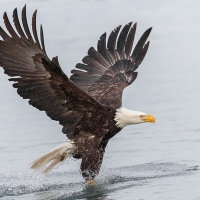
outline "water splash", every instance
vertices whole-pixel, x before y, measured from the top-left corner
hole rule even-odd
[[[0,181],[1,179],[0,186],[0,197],[7,196],[16,196],[29,193],[35,192],[43,190],[48,190],[47,184],[46,186],[45,184],[46,180],[45,181],[45,176],[40,175],[42,174],[34,173],[30,172],[32,171],[22,170],[15,170],[5,174],[0,174]]]
[[[101,197],[106,199],[107,194],[120,190],[128,188],[140,186],[158,180],[165,178],[189,175],[199,169],[198,166],[190,166],[181,164],[173,163],[148,163],[140,165],[132,166],[126,166],[118,168],[112,169],[102,169],[100,174],[95,180],[96,184],[93,186],[87,186],[84,181],[81,177],[79,173],[75,172],[61,172],[51,173],[47,176],[42,175],[38,173],[34,173],[29,170],[16,170],[4,175],[0,174],[0,197],[8,197],[5,199],[12,199],[13,195],[17,199],[39,199],[37,200],[46,199],[64,199],[89,199],[93,197],[97,199]]]

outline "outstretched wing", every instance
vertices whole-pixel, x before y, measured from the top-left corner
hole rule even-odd
[[[76,86],[63,72],[58,63],[57,57],[54,57],[51,61],[47,56],[45,51],[42,27],[40,33],[42,46],[41,46],[37,35],[36,26],[36,10],[34,13],[32,19],[32,26],[33,38],[32,36],[27,23],[26,14],[26,7],[24,7],[22,11],[22,18],[23,30],[18,19],[17,8],[13,12],[13,20],[17,32],[15,32],[9,21],[6,12],[3,17],[5,25],[10,35],[10,37],[0,26],[0,36],[4,39],[0,41],[0,66],[4,69],[6,74],[12,77],[8,80],[16,82],[12,85],[17,89],[18,94],[25,99],[29,99],[29,104],[45,112],[52,119],[58,121],[63,127],[62,131],[70,138],[74,138],[74,130],[78,123],[86,116],[99,109],[104,109],[104,107],[97,102],[81,89]]]
[[[136,30],[136,23],[131,27],[132,23],[128,23],[130,24],[125,25],[120,34],[118,38],[118,36],[121,26],[119,26],[111,32],[106,45],[106,32],[101,36],[98,42],[97,51],[92,47],[88,50],[88,56],[84,57],[82,61],[84,64],[79,63],[75,66],[78,70],[73,70],[71,71],[73,75],[69,78],[72,80],[80,87],[95,99],[102,104],[109,107],[115,108],[119,108],[122,104],[122,95],[123,89],[132,83],[136,79],[137,75],[135,71],[139,66],[143,60],[145,56],[149,46],[149,42],[145,43],[150,33],[152,28],[147,29],[141,37],[132,52],[132,48],[135,34]]]

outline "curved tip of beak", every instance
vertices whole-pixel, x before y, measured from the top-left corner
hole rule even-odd
[[[156,120],[155,117],[149,114],[148,114],[143,117],[142,118],[143,121],[146,122],[155,123]]]
[[[155,117],[149,114],[147,114],[147,122],[154,123],[155,123],[156,120]]]

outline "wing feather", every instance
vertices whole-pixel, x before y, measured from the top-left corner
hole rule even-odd
[[[121,25],[117,27],[111,32],[111,33],[108,39],[107,46],[108,50],[109,50],[113,57],[114,59],[115,57],[115,49],[117,37],[121,27]]]
[[[137,57],[135,61],[135,65],[138,66],[140,65],[144,58],[147,52],[150,42],[148,41],[144,46],[140,53]]]
[[[146,30],[141,37],[135,47],[131,56],[132,58],[132,60],[134,63],[138,55],[141,51],[142,50],[145,43],[152,29],[153,28],[150,28]]]
[[[13,12],[13,21],[16,28],[18,32],[21,37],[21,39],[26,40],[27,39],[23,31],[19,22],[18,14],[17,9],[16,7]]]
[[[63,127],[62,131],[71,139],[77,134],[76,129],[77,125],[82,126],[81,121],[83,119],[88,116],[95,119],[96,112],[106,111],[106,108],[71,81],[62,70],[58,62],[58,57],[54,57],[51,61],[46,54],[44,43],[44,38],[42,28],[42,26],[40,31],[41,41],[41,45],[38,38],[36,26],[36,15],[37,11],[34,12],[32,18],[32,26],[33,38],[29,29],[26,17],[26,5],[22,10],[22,21],[23,27],[21,26],[18,18],[17,9],[14,9],[13,14],[13,21],[18,33],[16,33],[11,24],[6,13],[4,15],[4,21],[7,30],[11,36],[9,36],[0,26],[0,34],[3,39],[0,42],[0,66],[4,69],[4,73],[12,77],[8,80],[14,82],[12,87],[17,88],[18,94],[25,99],[29,99],[29,104],[46,113],[51,119],[59,121],[59,122]],[[105,65],[106,61],[99,53],[96,57],[89,56],[85,59],[87,63],[90,63],[96,67],[93,69],[87,65],[86,69],[90,69],[92,72],[82,71],[74,71],[74,73],[78,73],[80,81],[82,81],[87,85],[87,81],[81,77],[89,78],[90,82],[88,85],[100,78],[99,77],[103,72],[101,67]],[[99,70],[101,74],[95,74]],[[80,66],[84,69],[84,65]]]
[[[78,63],[76,66],[77,69],[82,69],[80,70],[88,71],[90,73],[94,73],[101,74],[102,76],[103,72],[104,71],[96,69],[90,66],[84,64]],[[72,72],[73,74],[73,69]]]
[[[4,22],[7,29],[14,40],[19,40],[19,37],[18,36],[11,25],[6,12],[5,12],[3,16]]]
[[[103,67],[109,65],[108,63],[101,54],[92,47],[88,50],[88,54],[91,58],[92,57],[99,63],[101,63],[101,67]],[[106,67],[105,69],[107,69]]]
[[[127,59],[131,59],[130,58],[131,53],[134,40],[136,30],[137,24],[136,22],[133,26],[133,28],[132,26],[128,35],[125,47],[125,51]]]
[[[36,26],[36,20],[37,10],[35,10],[34,14],[33,12],[32,23],[32,29],[35,41],[36,41],[37,46],[41,47],[40,46],[40,43],[38,38]]]
[[[41,24],[40,29],[40,36],[42,48],[45,55],[47,55],[46,52],[44,41],[44,39],[43,28]]]
[[[24,29],[29,41],[34,42],[29,29],[27,21],[26,12],[26,5],[25,5],[22,10],[22,21]]]
[[[108,68],[104,66],[106,65],[102,62],[100,61],[102,60],[98,60],[95,58],[90,56],[86,56],[82,59],[83,63],[84,63],[89,65],[94,68],[102,71],[107,69]]]
[[[91,96],[106,107],[119,108],[122,104],[122,95],[123,89],[132,83],[137,78],[137,74],[136,70],[143,60],[145,56],[149,46],[149,42],[145,43],[151,31],[151,28],[146,30],[136,45],[131,55],[137,24],[136,23],[131,27],[132,22],[126,24],[119,35],[119,33],[121,26],[119,26],[111,32],[107,42],[107,48],[106,45],[106,32],[100,38],[97,45],[97,52],[92,46],[88,51],[88,55],[83,58],[84,65],[80,63],[76,65],[77,70],[72,70],[72,76],[69,78],[74,82]]]
[[[0,34],[4,41],[6,42],[10,42],[11,41],[11,37],[1,28],[3,27],[0,27]],[[12,46],[13,49],[17,49],[17,47],[10,43],[9,44],[10,48]]]
[[[123,59],[123,55],[125,46],[128,33],[132,23],[131,21],[130,23],[126,24],[123,28],[119,36],[117,43],[117,51],[119,54],[121,58],[122,59]]]
[[[101,60],[104,62],[104,66],[108,69],[111,62],[111,61],[110,57],[106,48],[106,33],[104,33],[100,38],[98,42],[97,48],[99,53],[101,54],[104,59]]]

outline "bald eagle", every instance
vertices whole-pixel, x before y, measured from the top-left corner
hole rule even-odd
[[[13,81],[13,87],[17,89],[18,94],[25,99],[29,99],[29,104],[46,113],[51,119],[59,122],[62,126],[62,132],[67,135],[68,140],[32,163],[31,169],[39,169],[46,173],[50,171],[53,167],[67,158],[72,157],[83,160],[80,167],[82,175],[88,184],[93,183],[93,179],[99,172],[103,159],[104,152],[109,140],[127,125],[136,124],[147,122],[155,123],[155,118],[151,115],[142,112],[130,110],[122,107],[122,93],[125,88],[135,81],[138,73],[135,71],[144,59],[150,43],[146,42],[152,28],[147,29],[141,37],[132,52],[132,48],[137,24],[127,23],[120,32],[121,26],[116,27],[111,33],[106,42],[106,32],[101,36],[98,42],[96,51],[92,46],[88,51],[88,55],[83,58],[82,63],[78,63],[72,71],[70,78],[62,71],[58,61],[58,57],[49,58],[46,53],[42,25],[40,28],[40,41],[39,41],[36,28],[36,16],[37,10],[33,13],[32,20],[32,34],[29,28],[26,15],[26,5],[22,10],[22,27],[18,18],[17,8],[13,12],[13,19],[15,30],[12,26],[5,11],[3,18],[8,34],[0,26],[0,34],[2,38],[0,41],[0,66],[4,69],[4,73],[11,77],[8,81]]]

